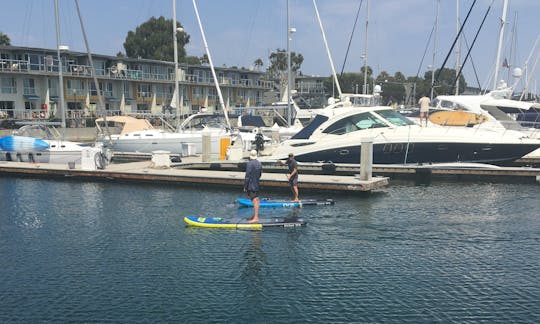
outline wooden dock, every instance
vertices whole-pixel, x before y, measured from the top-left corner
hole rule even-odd
[[[48,164],[35,164],[16,162],[0,162],[0,175],[28,176],[35,177],[79,179],[85,181],[109,181],[113,180],[154,183],[164,183],[186,185],[201,185],[230,186],[238,188],[243,187],[245,173],[243,171],[205,170],[188,169],[175,167],[166,168],[162,167],[157,168],[153,167],[153,163],[149,161],[108,165],[104,170],[83,170],[78,167],[71,169],[66,165]],[[378,189],[388,185],[388,177],[374,177],[370,180],[362,181],[357,176],[302,174],[299,187],[303,190],[350,192],[364,192]],[[261,186],[268,188],[290,188],[287,179],[284,173],[263,172],[261,179]]]
[[[393,179],[432,180],[430,179],[454,178],[460,180],[483,180],[507,182],[510,181],[540,181],[540,168],[526,167],[501,167],[490,165],[466,163],[450,163],[446,164],[404,165],[390,165],[374,164],[372,167],[372,172],[374,176],[386,177]],[[355,164],[304,163],[299,163],[298,167],[301,175],[309,174],[331,176],[358,176],[360,172],[360,166]],[[188,159],[181,163],[175,166],[179,168],[205,170],[237,170],[244,171],[246,162],[217,161],[210,163],[202,163],[195,159]],[[286,166],[278,165],[274,163],[263,162],[264,173],[286,173]]]

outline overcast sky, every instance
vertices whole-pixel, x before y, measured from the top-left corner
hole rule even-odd
[[[214,64],[244,67],[252,66],[255,59],[262,58],[267,67],[269,53],[278,48],[286,48],[287,0],[199,0],[197,4]],[[437,0],[370,0],[367,54],[368,62],[377,76],[382,70],[392,74],[401,70],[406,76],[423,75],[432,63],[434,36],[428,41],[435,24]],[[118,51],[124,52],[123,43],[128,32],[148,20],[150,16],[172,18],[172,0],[80,0],[79,3],[92,52],[114,56]],[[10,36],[12,45],[34,47],[55,48],[54,0],[3,1],[0,16],[0,31]],[[472,59],[464,66],[464,74],[469,85],[479,86],[472,66],[476,69],[481,86],[491,86],[496,53],[503,0],[478,0],[464,29],[466,41],[471,44],[486,11],[493,1],[493,5],[471,53]],[[529,55],[533,54],[528,67],[531,72],[540,52],[540,40],[533,53],[533,46],[540,33],[540,0],[509,0],[503,56],[511,66],[524,67]],[[304,74],[329,76],[331,72],[312,1],[308,0],[289,0],[290,24],[298,31],[292,36],[291,50],[303,54],[304,62],[301,69]],[[318,0],[317,3],[337,72],[341,71],[357,11],[361,0]],[[456,36],[456,15],[458,4],[460,21],[464,20],[473,0],[440,0],[435,67],[441,66]],[[77,51],[85,51],[74,2],[70,0],[59,0],[62,43]],[[188,55],[203,56],[204,49],[191,0],[177,0],[177,18],[191,37],[191,41],[186,48]],[[367,0],[363,0],[359,19],[352,39],[345,72],[358,72],[363,65],[362,55],[366,52],[366,26]],[[532,89],[540,76],[540,63],[532,74]],[[456,58],[453,54],[445,67],[455,67]],[[465,57],[468,48],[462,40],[461,57]],[[507,79],[508,69],[501,69],[501,78]]]

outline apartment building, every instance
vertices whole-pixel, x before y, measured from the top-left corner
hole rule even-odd
[[[93,54],[94,71],[91,66],[87,54],[63,49],[59,61],[56,49],[49,49],[8,46],[0,46],[0,118],[22,120],[60,118],[59,98],[61,85],[63,89],[67,119],[91,118],[104,115],[142,115],[149,116],[172,115],[187,115],[199,111],[203,106],[209,111],[220,111],[219,100],[210,67],[205,65],[192,65],[180,64],[178,70],[180,107],[176,108],[172,105],[175,86],[174,63],[170,62]],[[265,92],[273,89],[273,82],[265,80],[263,72],[247,69],[216,67],[216,73],[226,108],[231,111],[238,107],[262,104]],[[103,98],[104,108],[99,104],[98,89]],[[63,76],[63,84],[59,85],[60,68]],[[97,88],[94,81],[94,73],[98,82]]]

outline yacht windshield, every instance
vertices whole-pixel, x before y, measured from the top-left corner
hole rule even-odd
[[[225,128],[226,122],[224,116],[220,115],[199,115],[201,116],[196,116],[188,122],[183,125],[181,129],[203,129],[204,127],[215,128]]]
[[[317,115],[309,124],[298,132],[298,133],[291,137],[291,139],[309,139],[309,138],[312,134],[320,125],[328,120],[328,117],[321,115]]]
[[[413,122],[407,118],[396,111],[388,109],[389,110],[383,110],[377,111],[377,115],[378,114],[391,123],[397,126],[415,125],[414,124],[414,122]]]
[[[327,133],[336,135],[340,135],[360,130],[372,128],[389,127],[385,122],[369,112],[363,112],[365,113],[360,113],[343,118],[337,121],[325,129],[322,133]]]

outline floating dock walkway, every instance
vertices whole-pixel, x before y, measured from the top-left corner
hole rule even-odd
[[[179,168],[179,164],[170,168],[160,167],[153,167],[153,163],[149,161],[118,164],[111,164],[102,170],[83,170],[79,167],[70,168],[66,165],[50,164],[35,164],[19,162],[0,162],[0,175],[11,175],[56,178],[64,178],[79,179],[85,181],[94,181],[98,180],[109,181],[113,180],[158,183],[164,183],[190,185],[209,185],[243,187],[245,174],[243,171],[201,170]],[[351,192],[364,192],[378,189],[388,185],[388,177],[373,177],[369,180],[360,180],[357,176],[302,174],[299,186],[304,190]],[[284,173],[277,173],[263,172],[261,179],[261,186],[268,188],[289,188],[288,181]]]

